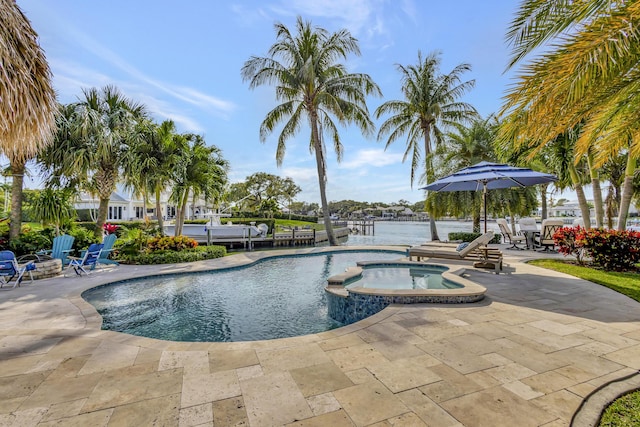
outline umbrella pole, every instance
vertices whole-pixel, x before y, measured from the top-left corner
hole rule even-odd
[[[486,235],[487,231],[487,185],[485,181],[483,184],[483,199],[484,219],[484,232]]]

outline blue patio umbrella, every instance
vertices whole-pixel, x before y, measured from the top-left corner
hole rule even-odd
[[[526,168],[522,168],[504,164],[499,164],[484,161],[460,170],[450,175],[435,181],[422,188],[429,191],[474,191],[483,190],[484,221],[485,222],[484,231],[487,232],[487,223],[486,198],[487,190],[517,187],[523,188],[529,186],[556,181],[557,177],[551,174],[543,173]]]

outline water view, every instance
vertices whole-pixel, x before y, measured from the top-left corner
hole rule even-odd
[[[343,244],[348,246],[371,245],[418,245],[430,240],[429,223],[425,222],[399,221],[375,221],[375,235],[353,234],[349,235],[348,240]],[[452,232],[472,232],[472,222],[450,221],[436,221],[439,238],[443,240],[448,240],[448,234]],[[497,224],[494,222],[488,222],[487,229],[499,233]]]

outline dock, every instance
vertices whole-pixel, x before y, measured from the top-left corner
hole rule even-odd
[[[239,237],[227,238],[211,238],[208,242],[206,235],[187,235],[202,244],[221,245],[231,249],[242,249],[251,250],[255,248],[278,247],[312,246],[328,241],[327,235],[324,230],[318,231],[314,229],[293,229],[291,230],[277,232],[265,237],[247,237],[243,238]],[[347,237],[351,231],[348,227],[335,227],[334,232],[335,238],[340,238]]]

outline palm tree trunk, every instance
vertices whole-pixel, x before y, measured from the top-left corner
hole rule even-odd
[[[573,186],[577,196],[582,216],[585,226],[587,229],[591,228],[590,211],[583,188],[576,170],[574,165],[572,163],[569,167],[569,171]]]
[[[541,197],[541,219],[546,219],[548,214],[548,207],[547,194],[548,184],[542,184],[540,185]]]
[[[628,213],[633,195],[633,179],[635,171],[637,167],[637,160],[630,155],[628,155],[627,164],[625,171],[625,176],[623,184],[618,220],[618,230],[625,230],[627,221]]]
[[[321,200],[321,204],[323,212],[324,224],[327,237],[330,246],[337,246],[337,242],[333,230],[326,195],[326,171],[323,151],[320,142],[319,134],[317,126],[317,122],[312,116],[312,137],[315,153],[317,170],[319,182],[319,188]]]
[[[99,238],[102,234],[103,226],[106,221],[108,213],[108,208],[110,197],[106,197],[106,198],[101,195],[99,201],[99,205],[96,223],[96,228],[93,233]]]
[[[163,221],[163,217],[161,209],[161,203],[160,199],[161,195],[160,187],[156,187],[155,194],[155,198],[156,214],[159,228],[161,235],[164,235],[164,232],[163,228],[164,224]]]
[[[604,210],[601,186],[600,187],[600,182],[597,169],[593,165],[593,156],[590,150],[587,156],[587,162],[589,170],[592,186],[594,200],[594,204],[596,220],[596,228],[602,228],[604,221]]]
[[[14,239],[19,237],[21,231],[23,188],[23,183],[25,168],[25,161],[12,160],[10,165],[12,176],[11,205],[9,237],[9,238]]]
[[[182,198],[181,203],[182,207],[181,208],[181,212],[179,218],[176,219],[176,230],[179,230],[179,233],[176,235],[182,235],[183,231],[183,226],[185,221],[187,208],[188,207],[189,197],[189,192],[190,191],[186,190]]]
[[[427,185],[434,181],[434,175],[433,168],[431,162],[431,157],[430,132],[430,128],[428,124],[423,124],[424,140],[425,164],[425,169],[426,183]],[[431,241],[440,241],[438,234],[436,225],[435,218],[430,212],[429,214]],[[425,194],[426,199],[427,194]]]

